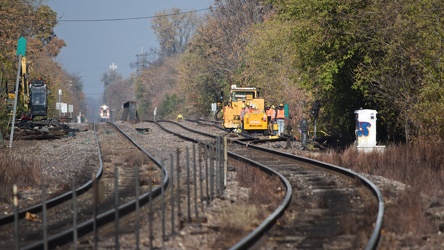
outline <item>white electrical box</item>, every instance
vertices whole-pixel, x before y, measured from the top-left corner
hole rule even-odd
[[[377,146],[376,133],[377,110],[364,109],[360,109],[355,111],[356,121],[356,143],[358,151],[369,152],[375,149],[382,150],[386,146]]]

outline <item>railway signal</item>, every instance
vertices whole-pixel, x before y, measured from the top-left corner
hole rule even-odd
[[[312,103],[311,113],[314,119],[314,134],[313,141],[316,141],[316,123],[319,113],[321,105],[319,100],[317,100]]]
[[[19,56],[20,56],[20,55],[24,57],[25,55],[26,57],[26,47],[27,41],[23,36],[19,38],[18,42],[17,51],[16,55]]]
[[[318,117],[321,105],[319,100],[316,100],[316,101],[312,103],[312,106],[311,113],[314,119],[316,120]]]

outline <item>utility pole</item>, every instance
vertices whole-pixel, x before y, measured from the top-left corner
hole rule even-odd
[[[143,45],[141,48],[141,52],[140,54],[136,54],[136,59],[137,57],[135,64],[131,63],[131,66],[136,68],[136,72],[138,76],[143,70],[144,69],[148,68],[149,64],[148,55],[148,53],[143,51]]]

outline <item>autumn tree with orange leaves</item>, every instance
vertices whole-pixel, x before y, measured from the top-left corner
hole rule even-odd
[[[54,32],[54,29],[57,24],[57,15],[49,6],[42,4],[42,1],[36,0],[13,1],[5,0],[0,0],[0,45],[0,72],[1,94],[2,100],[6,99],[7,92],[14,91],[18,61],[16,54],[17,44],[18,39],[22,36],[26,38],[27,42],[26,50],[27,72],[29,79],[42,78],[49,82],[49,93],[48,97],[49,115],[56,115],[55,106],[57,90],[61,88],[66,95],[66,100],[78,110],[79,106],[83,104],[84,96],[82,90],[83,86],[80,78],[63,70],[61,66],[53,60],[60,52],[62,48],[66,45],[64,41],[58,38]],[[0,125],[2,132],[4,132],[9,118],[7,114],[6,101],[0,103],[1,124]]]

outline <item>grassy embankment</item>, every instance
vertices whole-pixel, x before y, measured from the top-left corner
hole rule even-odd
[[[444,183],[444,145],[440,144],[426,143],[388,145],[383,153],[374,152],[370,153],[357,153],[355,149],[351,147],[341,152],[329,152],[324,154],[308,155],[318,160],[351,169],[356,172],[372,175],[381,176],[391,180],[395,180],[407,185],[406,191],[398,193],[386,188],[381,190],[385,200],[389,199],[396,202],[386,202],[386,207],[384,221],[384,230],[410,236],[408,236],[412,244],[418,243],[423,237],[438,231],[437,225],[435,225],[426,210],[433,207],[444,206],[443,201],[444,193],[442,188]]]

